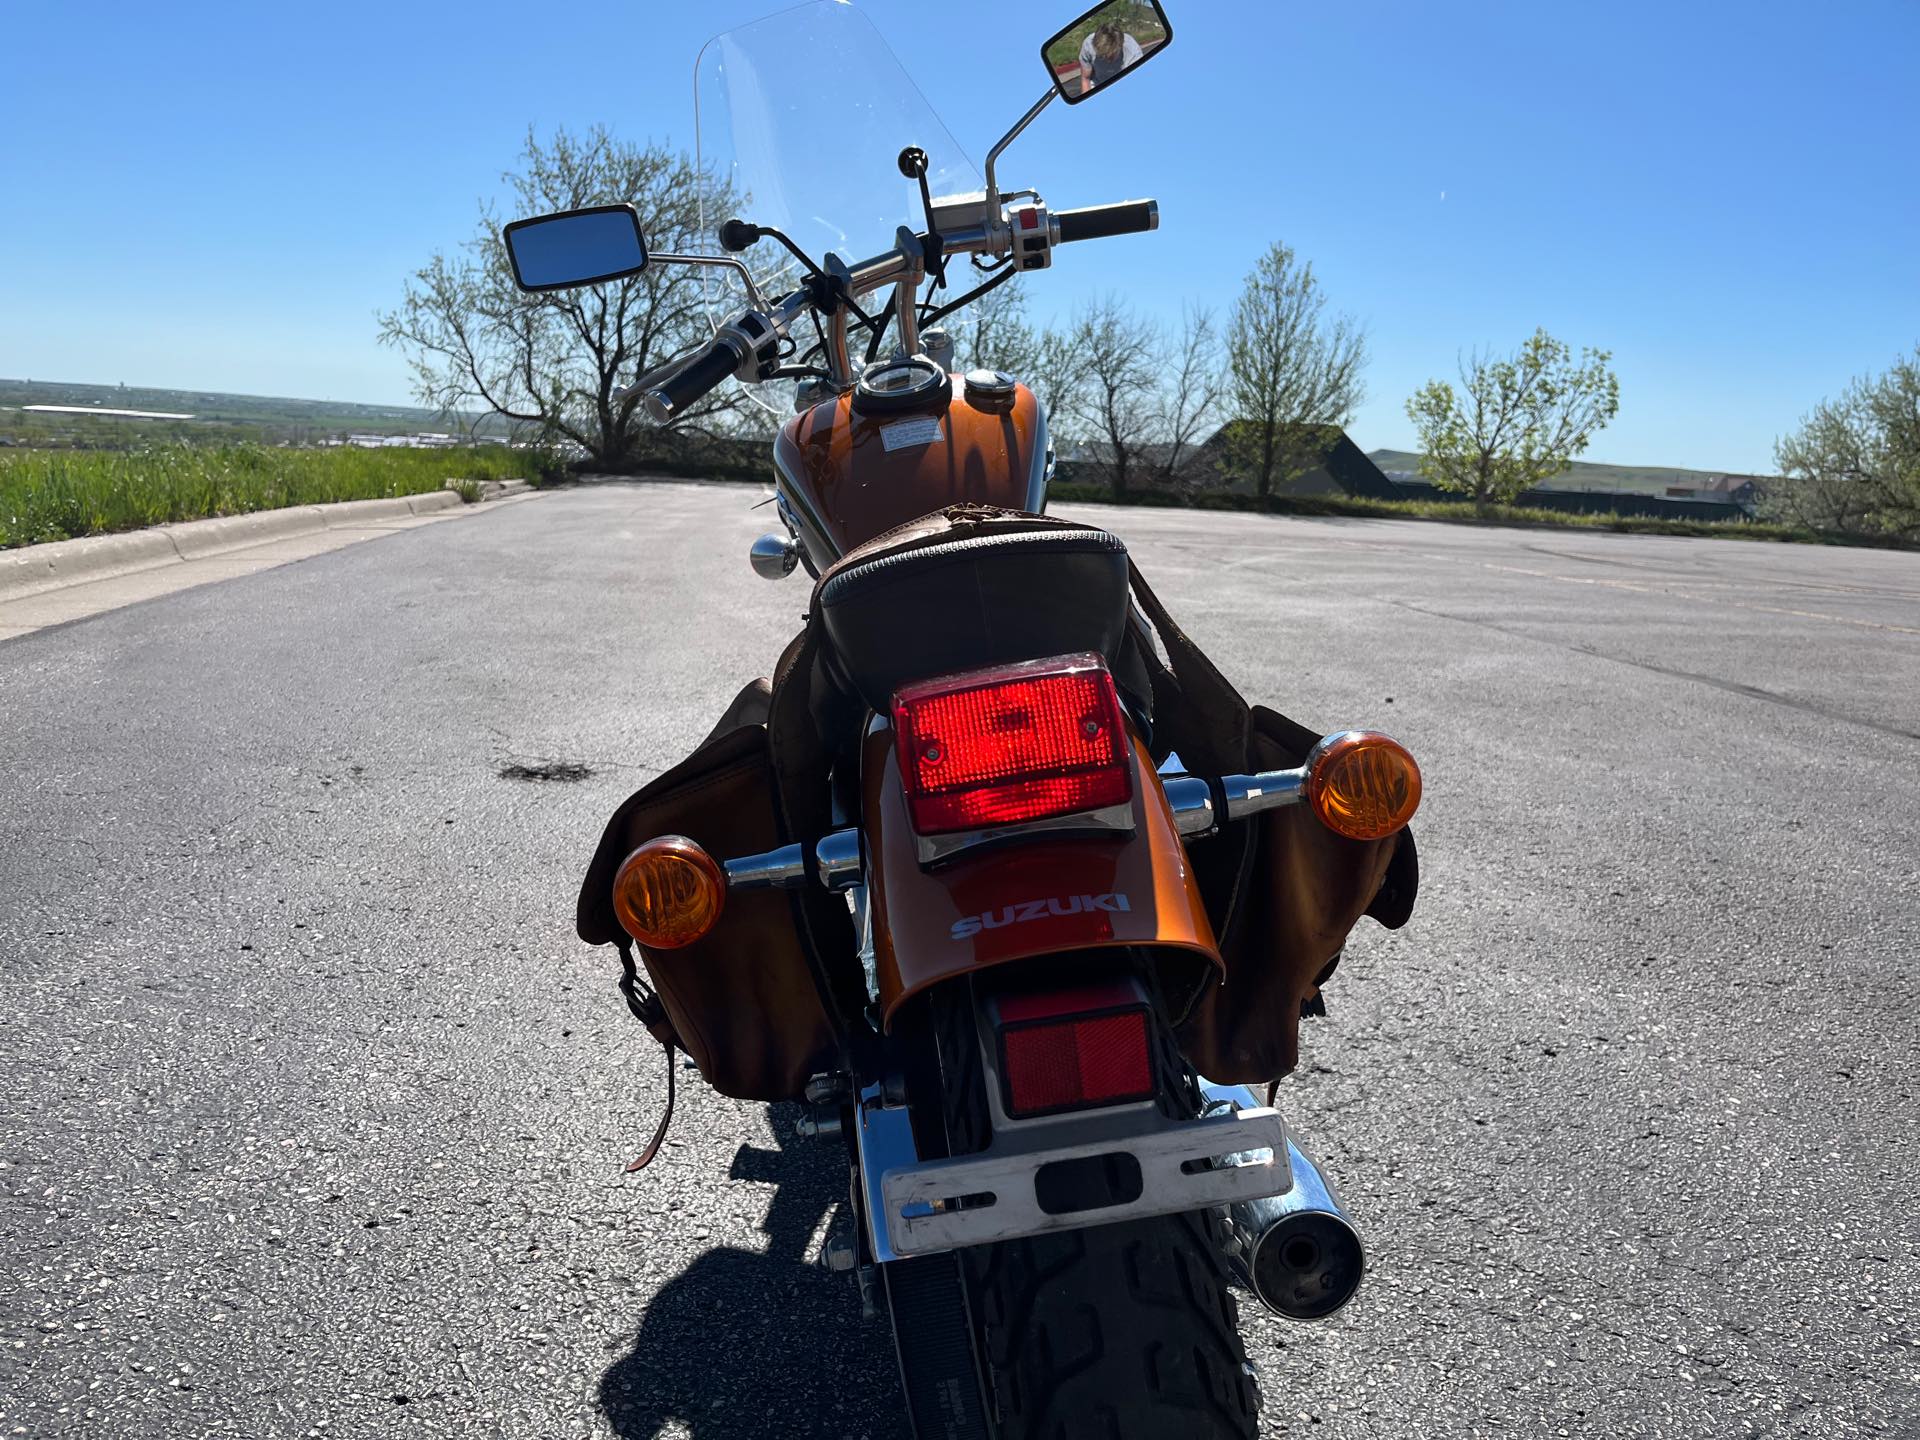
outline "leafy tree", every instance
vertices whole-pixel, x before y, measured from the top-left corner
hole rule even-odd
[[[1911,357],[1902,357],[1883,375],[1854,380],[1837,400],[1822,402],[1803,420],[1798,430],[1776,442],[1775,456],[1783,479],[1769,488],[1768,512],[1817,528],[1920,539],[1920,345]]]
[[[1610,352],[1585,348],[1576,362],[1567,346],[1539,328],[1510,358],[1476,355],[1461,367],[1462,394],[1446,382],[1435,379],[1409,399],[1405,409],[1419,431],[1423,475],[1440,489],[1469,495],[1483,509],[1496,502],[1511,503],[1524,491],[1563,471],[1618,412],[1620,385],[1608,365]]]
[[[409,352],[416,393],[422,402],[447,412],[477,404],[544,438],[577,444],[597,468],[630,469],[646,451],[651,424],[640,411],[638,392],[616,399],[615,390],[710,334],[700,273],[692,267],[660,263],[621,281],[576,290],[526,294],[517,289],[496,212],[485,204],[475,234],[453,257],[437,253],[407,282],[400,308],[380,315],[380,340]],[[598,126],[582,136],[560,129],[544,144],[529,130],[518,172],[505,172],[516,217],[597,204],[632,201],[639,209],[651,248],[666,253],[698,244],[700,187],[688,157],[660,147],[627,144]],[[674,421],[675,429],[710,430],[746,406],[736,386],[723,386]]]
[[[1277,241],[1255,265],[1232,312],[1227,329],[1228,406],[1238,422],[1232,429],[1235,468],[1253,477],[1258,495],[1267,496],[1287,463],[1289,436],[1299,424],[1347,425],[1365,395],[1361,376],[1367,360],[1365,332],[1348,316],[1327,314],[1326,300],[1309,262],[1299,261],[1291,248]]]

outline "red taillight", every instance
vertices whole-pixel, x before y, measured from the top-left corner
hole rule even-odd
[[[1155,1093],[1146,1008],[1131,986],[1092,986],[1041,995],[1003,997],[998,1006],[1005,1098],[1008,1114],[1018,1118],[1055,1111],[1147,1099]]]
[[[1081,654],[994,668],[919,682],[902,688],[893,699],[900,769],[914,829],[925,836],[1043,819],[1124,804],[1132,798],[1132,784],[1122,712],[1112,678],[1099,655]]]

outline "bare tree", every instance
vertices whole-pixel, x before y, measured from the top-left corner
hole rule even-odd
[[[1156,367],[1159,373],[1156,425],[1166,449],[1154,472],[1161,483],[1178,484],[1181,463],[1187,451],[1212,427],[1227,393],[1228,376],[1222,362],[1220,338],[1212,309],[1190,305],[1184,307],[1181,328],[1167,362]]]
[[[989,367],[1014,375],[1034,389],[1057,441],[1075,428],[1075,402],[1083,367],[1071,336],[1037,329],[1027,318],[1026,295],[1017,276],[997,286],[944,322],[955,342],[955,364],[961,368]]]
[[[1127,495],[1132,480],[1144,470],[1144,450],[1155,428],[1154,391],[1159,372],[1160,331],[1111,292],[1085,309],[1068,337],[1079,371],[1065,409],[1102,453],[1100,463],[1110,477],[1115,496]]]
[[[399,309],[380,315],[380,341],[408,351],[420,401],[447,412],[479,405],[525,430],[578,445],[601,469],[628,469],[645,451],[649,425],[638,412],[639,394],[616,398],[614,391],[647,369],[710,335],[700,274],[689,266],[652,265],[635,277],[577,290],[526,295],[516,287],[496,213],[485,205],[475,235],[452,257],[437,253],[408,281]],[[529,130],[519,171],[504,173],[518,216],[606,203],[633,202],[642,215],[652,249],[679,250],[698,244],[700,187],[689,159],[659,146],[635,147],[597,127],[581,137],[560,129],[544,144]],[[723,386],[674,422],[676,429],[709,430],[745,403],[735,386]]]
[[[1258,495],[1267,496],[1293,448],[1288,439],[1298,425],[1347,425],[1365,394],[1361,376],[1367,358],[1365,333],[1349,316],[1326,314],[1326,300],[1309,263],[1298,261],[1291,247],[1277,241],[1257,263],[1232,311],[1227,334],[1235,465],[1253,477]]]
[[[1027,319],[1026,296],[1016,273],[942,322],[954,342],[955,365],[961,369],[993,368],[1028,381],[1036,366],[1040,337]]]

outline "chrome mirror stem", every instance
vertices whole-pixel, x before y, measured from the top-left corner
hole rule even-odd
[[[1048,89],[992,148],[987,155],[984,169],[989,227],[997,216],[1000,204],[996,181],[996,164],[999,156],[1055,98],[1058,92],[1052,86]]]
[[[717,266],[736,270],[742,279],[753,307],[764,312],[771,308],[758,287],[745,263],[736,257],[661,253],[656,252],[649,256],[650,261],[678,263],[700,266]]]

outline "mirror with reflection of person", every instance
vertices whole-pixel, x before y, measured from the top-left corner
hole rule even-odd
[[[1059,32],[1043,48],[1043,55],[1059,94],[1072,103],[1111,83],[1147,59],[1170,38],[1170,29],[1159,6],[1150,0],[1107,0]]]

